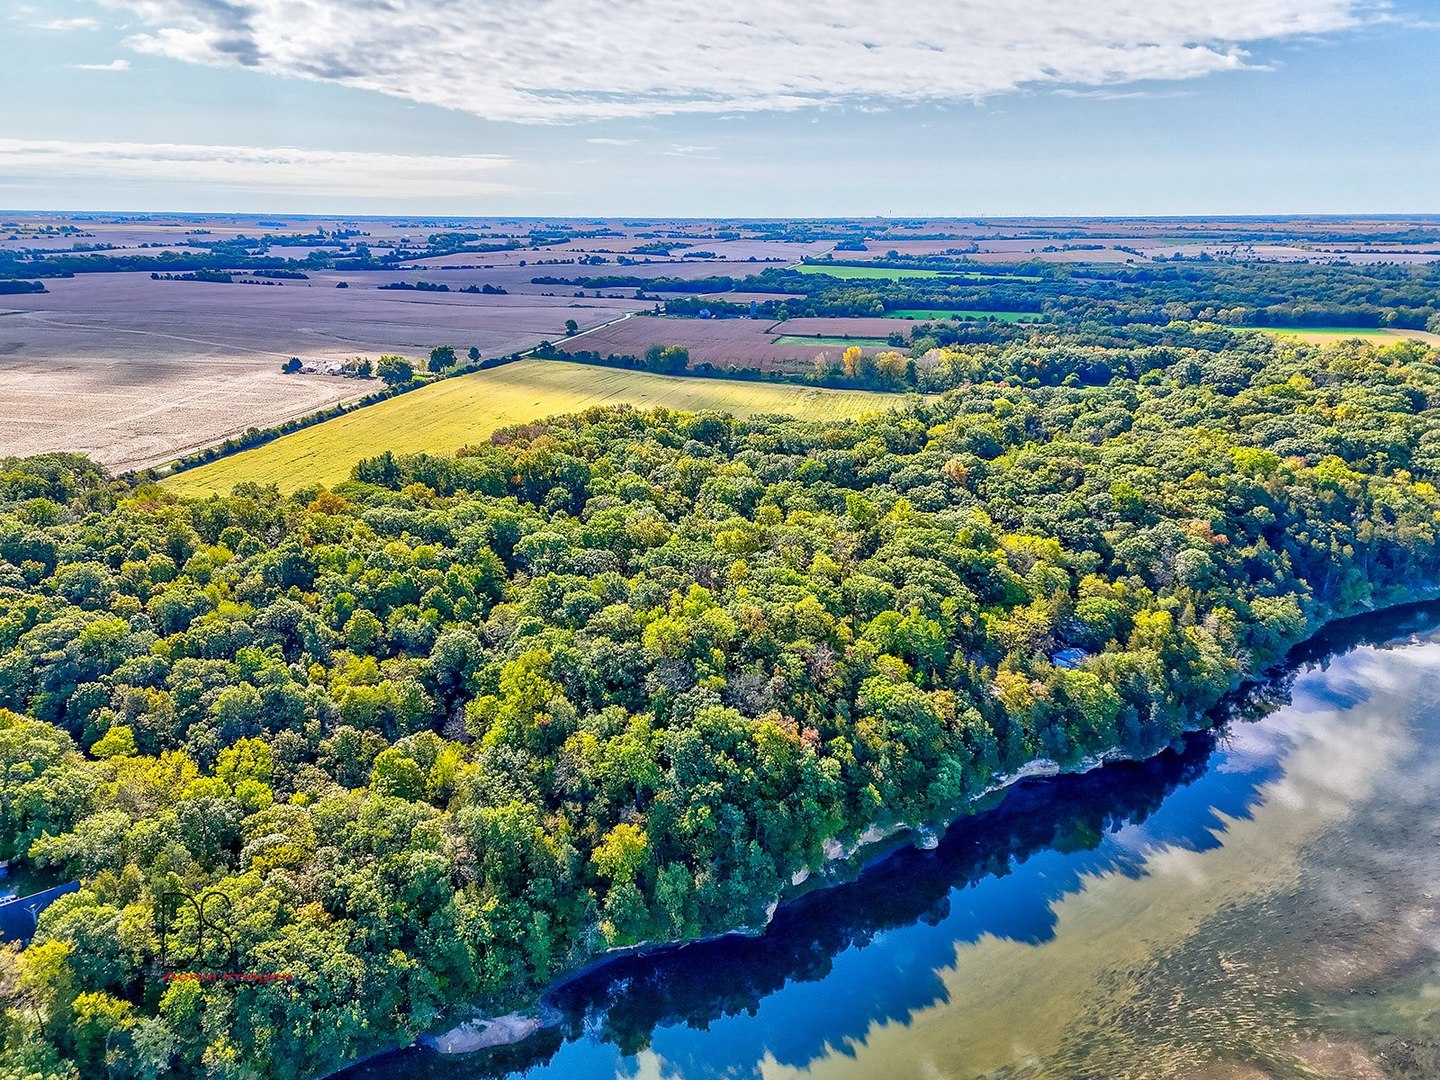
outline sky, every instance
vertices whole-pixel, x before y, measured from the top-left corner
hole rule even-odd
[[[1440,212],[1440,0],[413,0],[0,0],[0,206],[12,209],[250,212],[462,216],[988,216]]]

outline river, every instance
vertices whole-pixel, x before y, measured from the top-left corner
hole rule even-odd
[[[1440,605],[1424,605],[1338,623],[1297,652],[1287,670],[1235,701],[1227,722],[1146,763],[1112,765],[1091,774],[1019,783],[992,809],[955,824],[934,851],[898,850],[856,880],[783,906],[765,935],[705,943],[609,964],[553,991],[547,1003],[558,1023],[520,1046],[455,1058],[408,1050],[348,1071],[345,1080],[426,1080],[523,1076],[530,1080],[870,1080],[1150,1080],[1411,1079],[1440,1076]]]

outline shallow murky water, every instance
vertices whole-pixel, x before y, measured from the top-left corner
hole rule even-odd
[[[552,995],[563,1023],[518,1048],[455,1059],[409,1051],[352,1071],[355,1079],[524,1076],[544,1080],[607,1078],[722,1078],[1099,1080],[1438,1077],[1440,1068],[1440,608],[1432,606],[1343,624],[1313,644],[1291,674],[1262,689],[1224,730],[1190,737],[1183,751],[1085,776],[1020,784],[995,810],[955,826],[935,852],[900,851],[858,880],[787,906],[762,938],[717,942],[611,964]]]

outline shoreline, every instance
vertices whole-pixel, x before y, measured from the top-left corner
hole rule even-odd
[[[448,1057],[519,1044],[558,1025],[559,1017],[547,1002],[556,991],[621,959],[664,954],[733,937],[755,938],[763,935],[780,907],[794,903],[815,892],[832,889],[857,879],[903,846],[932,850],[951,827],[990,808],[976,805],[1006,792],[1022,782],[1088,774],[1111,764],[1146,762],[1172,748],[1174,739],[1142,753],[1113,747],[1067,764],[1037,757],[1010,773],[997,776],[985,788],[969,797],[942,824],[870,824],[847,847],[836,838],[827,841],[825,862],[818,868],[797,869],[767,906],[765,921],[757,926],[742,926],[684,941],[653,941],[607,949],[551,980],[535,997],[498,1016],[471,1016],[445,1028],[422,1033],[409,1042],[360,1057],[325,1075],[334,1076],[354,1067],[415,1049]],[[1176,737],[1219,728],[1233,719],[1232,705],[1245,690],[1272,682],[1315,658],[1306,648],[1341,624],[1440,602],[1440,586],[1427,583],[1422,589],[1406,589],[1407,597],[1398,601],[1390,592],[1362,611],[1320,619],[1308,627],[1305,635],[1288,646],[1281,657],[1253,673],[1238,676],[1232,686],[1214,705],[1192,718]]]

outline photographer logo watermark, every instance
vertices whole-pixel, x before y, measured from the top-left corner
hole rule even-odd
[[[236,952],[232,923],[233,903],[227,895],[215,889],[194,893],[178,888],[171,888],[158,895],[156,905],[156,923],[160,949],[159,959],[166,981],[185,980],[236,983],[290,982],[294,978],[288,973],[248,973],[235,970]]]

